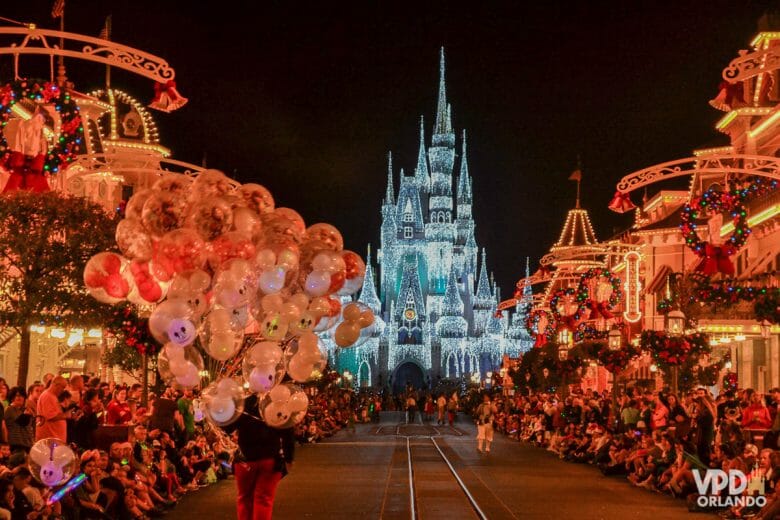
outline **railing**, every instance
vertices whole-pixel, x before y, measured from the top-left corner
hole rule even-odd
[[[732,60],[722,73],[722,77],[731,83],[742,81],[762,73],[770,72],[776,69],[780,68],[780,47],[769,47],[769,48],[751,52],[744,50],[739,50],[739,57]]]
[[[41,55],[49,57],[52,80],[54,68],[54,55],[96,62],[129,71],[159,82],[164,83],[175,78],[175,71],[166,61],[159,57],[128,46],[98,38],[60,31],[23,27],[0,27],[0,54],[13,55],[15,80],[21,79],[18,72],[20,55]],[[65,49],[65,43],[71,44],[75,49]]]

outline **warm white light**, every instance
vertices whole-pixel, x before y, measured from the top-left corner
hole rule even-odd
[[[60,328],[55,328],[51,330],[51,337],[59,339],[63,339],[66,337],[66,333],[64,329]]]
[[[90,329],[86,335],[90,338],[101,338],[102,336],[102,330],[100,329]]]

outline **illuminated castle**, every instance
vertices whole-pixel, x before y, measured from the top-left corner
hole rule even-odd
[[[460,144],[461,154],[456,162],[456,136],[452,126],[451,109],[446,97],[444,52],[442,48],[440,58],[440,74],[437,112],[430,146],[426,146],[424,125],[421,118],[418,159],[413,175],[406,175],[401,168],[397,193],[392,157],[388,158],[387,186],[381,209],[380,249],[377,254],[378,277],[375,281],[369,247],[367,276],[359,300],[372,308],[378,318],[376,330],[363,344],[351,349],[333,350],[338,371],[354,374],[355,385],[391,386],[397,390],[410,383],[418,387],[436,384],[438,378],[485,377],[489,371],[497,371],[504,353],[514,357],[531,346],[532,342],[524,327],[524,310],[530,305],[530,294],[516,306],[512,318],[495,314],[500,298],[499,289],[489,280],[485,249],[480,252],[475,237],[475,224],[472,213],[472,180],[469,173],[465,129]],[[455,162],[460,168],[454,180]]]

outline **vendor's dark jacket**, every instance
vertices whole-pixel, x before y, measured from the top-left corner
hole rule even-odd
[[[281,444],[283,448],[285,461],[289,463],[293,461],[294,456],[295,442],[292,428],[284,429],[277,429],[269,427],[265,422],[260,419],[257,396],[253,394],[246,398],[244,406],[244,412],[237,421],[223,428],[227,433],[238,432],[238,444],[244,460],[253,461],[277,457]]]

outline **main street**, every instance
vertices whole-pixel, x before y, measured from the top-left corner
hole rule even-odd
[[[635,488],[623,478],[603,476],[595,467],[564,462],[549,452],[498,436],[489,455],[476,452],[475,428],[462,416],[454,428],[402,423],[400,413],[384,413],[381,424],[358,425],[355,433],[343,431],[320,444],[299,446],[293,470],[279,485],[273,518],[286,519],[380,518],[385,519],[536,519],[575,518],[579,520],[624,518],[639,519],[710,518],[704,515],[691,515],[682,501]],[[165,517],[172,520],[190,520],[194,518],[235,519],[235,483],[231,480],[201,490],[183,498],[180,505]]]

